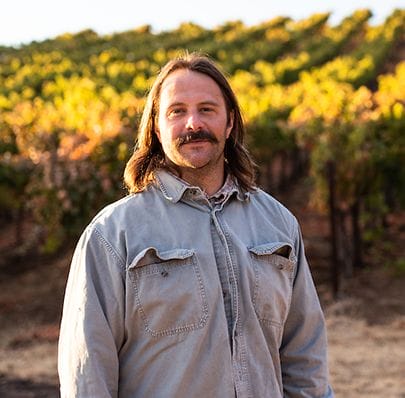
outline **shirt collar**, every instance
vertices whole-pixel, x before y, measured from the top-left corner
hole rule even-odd
[[[203,193],[200,188],[189,184],[185,181],[168,171],[163,169],[160,169],[155,172],[155,178],[160,189],[166,198],[170,201],[177,203],[183,196],[186,191],[197,192]],[[235,193],[238,200],[243,201],[247,200],[249,196],[249,193],[242,190],[233,176],[228,173],[225,183],[216,193],[207,198],[207,199],[216,201],[229,196]]]
[[[218,204],[225,200],[227,197],[235,193],[237,194],[239,192],[237,184],[235,182],[233,177],[228,173],[224,184],[217,192],[212,195],[207,197],[210,201],[212,203],[218,203]]]

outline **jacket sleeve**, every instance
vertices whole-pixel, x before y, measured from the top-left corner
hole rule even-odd
[[[284,396],[291,398],[330,398],[334,396],[328,382],[327,344],[325,322],[316,291],[305,255],[302,238],[298,224],[296,223],[295,253],[296,257],[296,270],[294,278],[290,309],[284,328],[282,343],[280,350]]]
[[[123,261],[117,253],[95,228],[88,227],[79,241],[74,254],[66,288],[58,351],[58,367],[61,389],[61,398],[83,397],[92,398],[117,397],[118,393],[119,366],[118,353],[124,338],[124,296]]]

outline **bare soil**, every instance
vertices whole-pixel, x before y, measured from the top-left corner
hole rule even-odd
[[[405,398],[405,275],[389,264],[404,256],[405,240],[404,214],[397,214],[389,220],[390,226],[386,239],[390,241],[388,254],[385,247],[370,252],[378,253],[366,259],[367,267],[356,271],[353,277],[343,281],[340,295],[338,299],[332,297],[329,279],[329,251],[327,218],[308,205],[308,186],[302,184],[287,194],[281,196],[281,200],[294,211],[301,223],[307,253],[324,310],[328,327],[330,370],[331,382],[338,398]],[[69,246],[53,257],[26,257],[1,256],[0,265],[0,397],[8,398],[59,397],[56,366],[58,334],[64,288],[73,247]],[[0,252],[9,253],[12,242],[12,232],[7,226],[0,229]]]

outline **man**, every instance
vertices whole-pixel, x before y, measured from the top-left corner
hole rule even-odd
[[[125,179],[131,195],[105,208],[86,229],[76,249],[67,286],[59,346],[59,369],[62,397],[211,397],[333,397],[328,381],[324,320],[306,260],[298,224],[295,218],[273,198],[254,186],[254,165],[243,144],[244,129],[237,101],[225,77],[209,59],[195,54],[170,62],[163,68],[150,92],[140,125],[138,143],[125,171]]]

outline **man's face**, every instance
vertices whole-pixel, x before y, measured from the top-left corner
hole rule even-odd
[[[170,74],[163,83],[161,89],[159,113],[156,133],[162,146],[168,163],[178,167],[180,172],[192,169],[200,169],[205,168],[209,171],[217,171],[224,167],[224,151],[225,143],[232,129],[232,115],[228,116],[224,99],[221,90],[214,80],[206,75],[186,69],[180,69]]]

